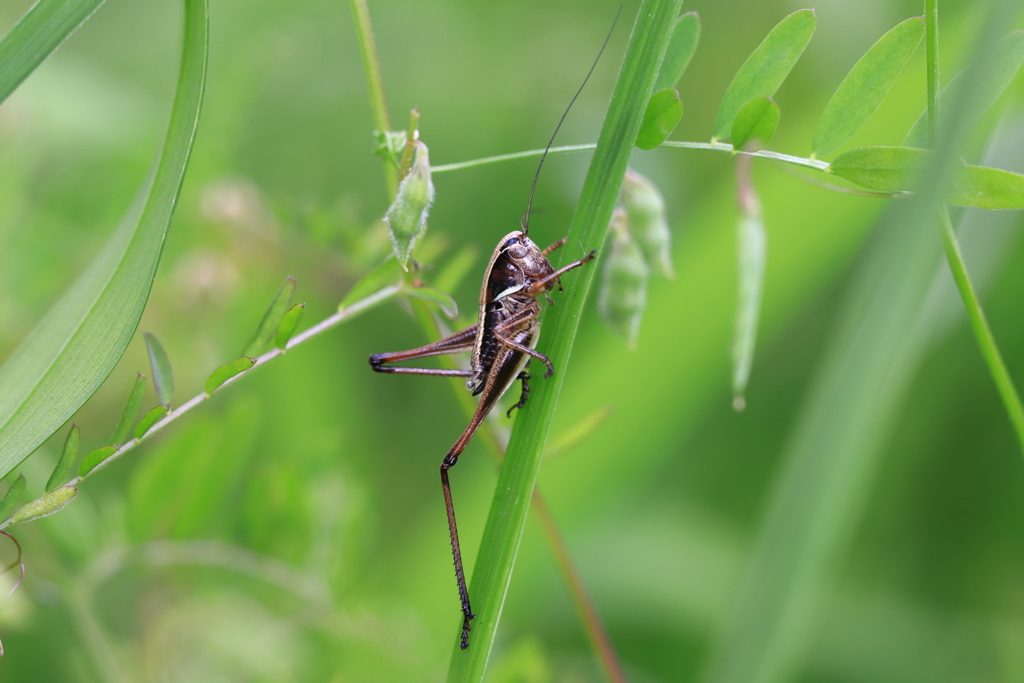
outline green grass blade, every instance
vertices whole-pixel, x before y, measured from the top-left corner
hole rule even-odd
[[[0,369],[0,477],[9,472],[64,423],[92,395],[117,363],[134,333],[147,300],[193,144],[205,84],[208,38],[206,0],[186,0],[184,43],[177,87],[166,138],[153,174],[144,185],[128,215],[90,267],[45,316]]]
[[[290,308],[292,299],[296,288],[296,281],[292,276],[288,276],[261,320],[253,336],[243,351],[242,356],[256,357],[268,350],[275,338],[278,326],[286,311]]]
[[[152,370],[155,391],[159,401],[165,407],[170,409],[174,393],[174,382],[172,365],[166,352],[158,338],[150,332],[145,332],[144,335]]]
[[[902,22],[882,36],[858,61],[844,79],[826,106],[815,132],[812,144],[812,154],[816,156],[828,153],[840,146],[856,133],[875,112],[920,43],[924,32],[924,22],[922,17],[913,17]]]
[[[111,438],[111,444],[120,445],[127,439],[143,398],[146,386],[146,376],[138,374],[121,417],[115,429]]]
[[[733,120],[742,106],[756,97],[771,97],[789,74],[814,33],[816,20],[813,10],[800,10],[789,15],[777,24],[739,69],[725,93],[715,121],[713,142],[729,137]]]
[[[40,0],[28,11],[0,42],[0,102],[4,101],[34,70],[98,9],[104,0]]]
[[[697,12],[688,12],[680,17],[676,23],[662,64],[654,88],[655,93],[666,88],[674,88],[684,73],[691,61],[699,42],[701,27],[699,16]]]
[[[970,100],[969,120],[972,124],[980,119],[992,106],[1009,84],[1024,61],[1024,31],[1018,30],[1004,36],[996,43],[996,56],[985,73],[977,75],[983,83]],[[953,78],[939,93],[939,100],[943,111],[949,111],[955,103],[963,98],[965,89],[972,86],[965,79],[966,70]],[[903,145],[907,147],[928,147],[928,114],[927,109],[919,117],[908,133]]]
[[[550,357],[557,371],[552,378],[536,383],[530,400],[516,422],[491,507],[470,588],[470,596],[478,618],[474,620],[469,649],[459,650],[459,624],[452,620],[453,653],[448,681],[482,681],[510,580],[542,454],[564,378],[583,306],[597,268],[593,264],[582,267],[564,279],[566,289],[557,306],[550,308],[541,340],[541,351]],[[670,37],[673,19],[679,12],[680,0],[645,0],[640,8],[605,119],[568,236],[568,244],[582,244],[584,249],[601,248],[645,108],[652,92],[655,76]]]

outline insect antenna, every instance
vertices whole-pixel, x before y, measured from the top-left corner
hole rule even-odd
[[[532,185],[525,214],[521,219],[522,232],[527,235],[532,202],[542,166],[560,128],[571,108],[587,83],[610,39],[622,11],[622,5],[620,5],[612,25],[599,52],[582,83],[570,102],[558,123],[541,157]]]

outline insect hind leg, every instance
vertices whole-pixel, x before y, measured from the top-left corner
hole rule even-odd
[[[520,398],[518,402],[508,409],[506,414],[509,419],[513,410],[523,408],[528,400],[529,388],[528,381],[533,377],[524,371],[521,371],[516,378],[522,382],[522,389]]]

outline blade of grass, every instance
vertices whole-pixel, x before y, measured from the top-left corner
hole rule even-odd
[[[0,102],[4,101],[33,71],[97,10],[104,0],[40,0],[23,16],[0,42]]]
[[[185,27],[179,76],[166,137],[154,170],[137,197],[132,208],[101,253],[39,323],[0,369],[0,479],[22,461],[59,427],[95,392],[121,357],[135,331],[149,295],[194,140],[205,84],[208,46],[208,16],[206,0],[185,0]]]
[[[459,630],[453,621],[453,653],[448,681],[482,681],[497,629],[545,443],[564,378],[585,299],[597,268],[589,266],[577,270],[558,306],[551,309],[545,325],[551,330],[542,336],[542,351],[553,361],[557,374],[538,385],[515,425],[486,525],[470,589],[476,615],[469,649],[459,650]],[[568,244],[583,245],[584,249],[598,248],[602,245],[635,139],[681,2],[677,0],[645,0],[640,8],[595,151],[582,189],[579,205],[569,231]]]
[[[901,401],[931,337],[935,321],[920,314],[931,276],[940,254],[932,228],[936,209],[953,177],[957,162],[955,152],[969,124],[965,111],[971,104],[964,100],[946,119],[935,161],[928,170],[918,196],[892,205],[877,227],[877,241],[859,271],[824,360],[807,397],[743,579],[737,593],[737,604],[715,649],[712,665],[705,680],[715,683],[775,683],[797,678],[823,604],[821,598],[830,573],[841,559],[862,512],[886,440],[901,407]],[[989,18],[977,43],[977,69],[991,58],[993,38],[1009,11],[1008,0]]]

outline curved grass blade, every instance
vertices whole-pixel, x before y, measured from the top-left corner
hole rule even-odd
[[[243,351],[241,355],[254,357],[260,355],[268,350],[276,335],[277,329],[285,313],[289,309],[296,287],[296,280],[289,275],[265,313],[258,326],[253,336]]]
[[[207,380],[204,387],[207,394],[211,394],[229,379],[249,369],[257,362],[251,357],[244,356],[216,369]]]
[[[15,510],[15,506],[19,503],[27,484],[26,480],[23,474],[19,475],[9,488],[3,499],[0,502],[0,523],[5,522],[11,517]]]
[[[0,477],[8,473],[66,421],[94,393],[120,359],[137,326],[149,294],[192,147],[205,83],[208,37],[206,0],[186,0],[184,42],[176,94],[165,141],[155,168],[122,223],[89,268],[44,317],[0,369]]]
[[[731,128],[732,143],[735,150],[751,152],[761,150],[769,143],[775,132],[780,118],[779,107],[769,97],[760,97],[747,102],[737,113]]]
[[[144,336],[150,360],[154,381],[154,388],[159,401],[164,407],[170,409],[174,393],[173,369],[165,350],[157,337],[149,332],[145,332]]]
[[[45,491],[48,492],[70,480],[79,449],[80,443],[80,429],[77,425],[73,424],[65,441],[61,456],[46,485]]]
[[[447,681],[482,681],[509,585],[541,459],[579,323],[581,312],[597,269],[588,266],[575,271],[571,283],[566,279],[566,295],[549,311],[544,323],[551,333],[542,338],[542,350],[553,362],[557,373],[534,388],[530,401],[517,418],[496,489],[472,579],[470,591],[477,617],[474,621],[470,647],[464,651],[459,648],[459,627],[452,619],[453,654]],[[641,4],[597,144],[568,235],[568,244],[582,244],[585,250],[602,246],[626,167],[642,120],[643,110],[652,92],[657,68],[667,46],[674,18],[679,14],[680,0],[644,0]]]
[[[79,477],[85,477],[101,463],[117,451],[118,447],[114,445],[108,445],[96,449],[87,454],[84,458],[79,468]]]
[[[691,61],[699,42],[701,27],[699,16],[697,12],[688,12],[680,17],[676,23],[654,87],[655,92],[668,88],[673,88],[680,79]]]
[[[739,69],[726,91],[715,120],[713,142],[727,138],[730,134],[733,119],[744,104],[757,97],[771,97],[786,78],[804,50],[815,30],[816,20],[813,10],[800,10],[789,15],[777,24]]]
[[[123,443],[127,438],[130,432],[132,424],[137,414],[143,398],[146,386],[146,377],[140,373],[137,377],[124,410],[111,438],[111,443],[119,445]]]
[[[294,333],[302,317],[306,303],[298,303],[293,306],[285,313],[280,322],[276,331],[275,342],[275,347],[283,351]]]
[[[969,99],[970,109],[968,113],[968,119],[972,124],[978,121],[991,107],[1006,88],[1024,61],[1024,31],[1018,30],[1005,35],[995,45],[996,53],[988,71],[980,76],[983,84],[974,97]],[[964,76],[966,69],[948,83],[939,94],[941,109],[948,111],[953,105],[964,97],[964,91],[970,87]],[[927,111],[923,111],[908,133],[903,145],[907,147],[926,147],[928,138],[928,122]]]
[[[104,0],[39,0],[0,41],[0,102],[4,101],[33,71],[97,10]]]
[[[648,103],[644,113],[640,131],[637,137],[636,146],[641,149],[646,150],[654,149],[666,140],[679,122],[683,114],[683,104],[674,88],[669,87],[654,93]]]
[[[837,148],[855,134],[874,113],[919,45],[924,32],[924,17],[913,17],[902,22],[882,36],[858,61],[844,79],[826,106],[815,132],[812,144],[812,156],[825,154]]]
[[[135,439],[141,439],[157,421],[167,414],[167,410],[164,406],[160,405],[149,410],[140,421],[137,425],[135,431]]]

